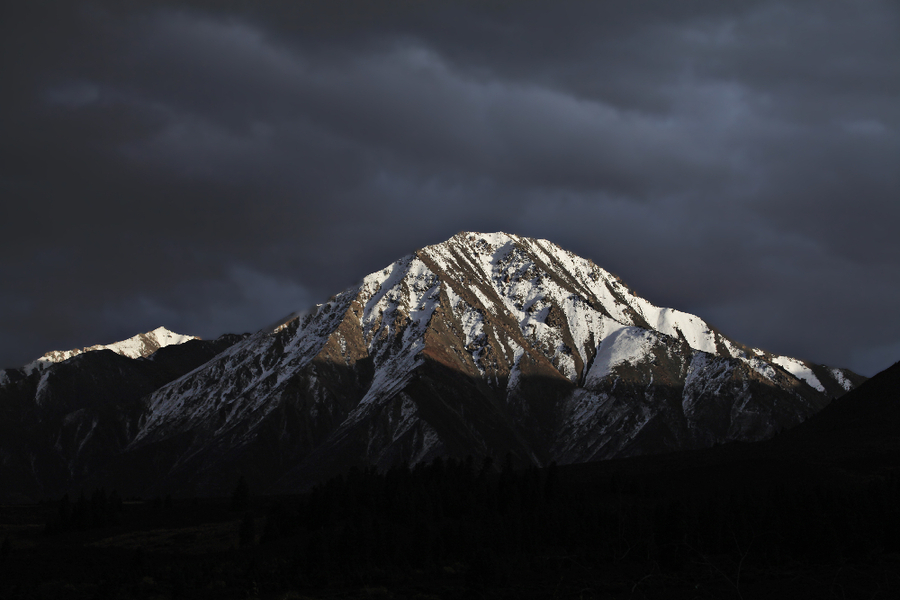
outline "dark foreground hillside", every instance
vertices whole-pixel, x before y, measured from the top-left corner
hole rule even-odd
[[[765,443],[724,445],[712,449],[542,469],[514,470],[511,454],[497,466],[491,459],[443,460],[382,472],[354,469],[301,496],[257,497],[241,480],[230,499],[126,500],[105,491],[37,504],[0,507],[0,598],[677,598],[900,598],[900,421],[900,363],[834,403],[800,427]]]
[[[779,464],[736,464],[732,476],[718,481],[713,470],[698,485],[672,486],[641,468],[588,473],[584,467],[514,471],[510,462],[497,469],[488,461],[437,461],[429,465],[383,473],[355,470],[299,497],[253,498],[237,489],[233,499],[130,502],[99,491],[88,497],[27,506],[5,506],[0,512],[3,541],[0,568],[0,598],[797,598],[888,598],[900,595],[900,479],[895,475],[862,483],[811,477],[797,480]]]

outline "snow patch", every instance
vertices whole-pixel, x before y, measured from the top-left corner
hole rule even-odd
[[[507,386],[507,390],[512,390],[517,386],[521,376],[519,365],[521,359],[524,355],[524,349],[512,340],[508,340],[508,341],[513,353]]]
[[[26,376],[36,371],[43,371],[53,364],[64,361],[87,352],[102,350],[111,350],[123,356],[134,359],[148,356],[160,348],[184,343],[197,338],[193,336],[178,334],[163,327],[148,332],[139,334],[125,340],[109,344],[92,346],[64,351],[53,351],[46,353],[36,360],[22,367]]]
[[[595,385],[612,373],[613,369],[625,363],[636,364],[642,361],[648,354],[652,346],[657,340],[653,333],[645,329],[631,326],[618,329],[609,333],[603,340],[598,348],[596,357],[585,380],[585,386]]]
[[[830,372],[839,385],[843,387],[845,391],[850,391],[852,388],[852,383],[849,381],[841,370],[837,368],[832,368]]]
[[[714,354],[718,354],[715,334],[704,320],[698,317],[675,309],[658,307],[643,299],[633,296],[632,304],[638,312],[642,314],[649,325],[659,332],[678,338],[680,333],[693,349]]]
[[[440,443],[440,439],[438,433],[424,421],[419,421],[421,424],[421,430],[423,431],[420,449],[412,457],[409,461],[411,465],[415,465],[425,459],[430,451]]]
[[[819,392],[825,392],[825,388],[807,365],[801,361],[797,359],[785,356],[774,356],[772,362],[780,366],[797,378],[804,381]]]
[[[43,403],[47,394],[50,371],[45,369],[41,374],[37,387],[35,395],[35,401],[39,406]]]
[[[748,358],[744,357],[740,357],[740,360],[747,364],[759,374],[764,377],[774,382],[776,375],[775,369],[768,363],[756,357]]]

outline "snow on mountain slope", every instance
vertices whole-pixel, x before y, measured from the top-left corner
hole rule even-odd
[[[837,382],[844,390],[849,391],[853,388],[853,384],[845,375],[840,369],[836,368],[830,368],[829,371],[832,376]]]
[[[279,466],[268,465],[270,481],[290,470],[285,489],[307,478],[360,461],[383,466],[446,454],[495,454],[511,451],[524,462],[570,462],[699,446],[734,439],[761,439],[802,420],[825,405],[835,391],[841,393],[854,375],[743,347],[715,331],[698,316],[656,306],[631,292],[616,276],[550,242],[502,233],[462,232],[444,243],[428,246],[389,265],[305,315],[240,342],[205,365],[162,388],[146,399],[146,409],[130,447],[133,451],[185,436],[191,441],[172,458],[186,481],[191,469],[209,472],[227,456],[254,456],[271,447],[280,447]]]
[[[623,327],[613,331],[605,338],[598,348],[597,356],[585,380],[585,386],[589,387],[598,383],[610,375],[616,367],[625,363],[634,363],[643,359],[647,354],[650,346],[659,339],[649,330],[636,327]]]
[[[104,345],[96,345],[82,348],[63,351],[50,351],[34,361],[25,365],[21,369],[26,376],[36,371],[43,371],[50,365],[64,361],[81,354],[87,352],[107,349],[129,358],[147,357],[160,348],[171,345],[181,344],[192,339],[199,339],[193,336],[178,334],[163,327],[159,327],[149,332],[138,334],[125,340]]]
[[[798,359],[784,356],[777,356],[772,359],[772,362],[780,366],[799,379],[801,379],[820,392],[824,392],[825,388],[814,374],[811,368]]]
[[[495,314],[507,314],[514,318],[524,336],[545,352],[563,375],[576,382],[605,337],[622,326],[635,326],[657,331],[673,337],[683,337],[693,349],[735,356],[743,354],[736,345],[713,331],[701,318],[675,310],[657,307],[635,295],[613,275],[589,261],[562,249],[548,241],[503,234],[482,234],[463,233],[442,244],[427,247],[420,252],[450,277],[445,282],[451,288],[458,281],[470,287],[478,300],[473,306],[486,309]]]
[[[161,431],[176,431],[194,427],[198,422],[213,427],[212,436],[238,425],[242,431],[250,430],[278,406],[278,400],[287,389],[295,389],[298,378],[304,379],[307,394],[313,398],[313,410],[330,410],[326,405],[331,393],[318,385],[315,360],[352,367],[361,358],[372,359],[378,373],[359,403],[359,410],[383,395],[395,392],[409,372],[421,362],[422,334],[435,305],[436,279],[415,257],[406,257],[365,278],[359,288],[341,293],[304,316],[298,317],[271,333],[262,332],[236,345],[204,367],[203,373],[188,375],[160,390],[149,399],[147,415],[134,442],[137,446],[152,434],[159,437]],[[400,326],[405,332],[399,353],[391,333]]]

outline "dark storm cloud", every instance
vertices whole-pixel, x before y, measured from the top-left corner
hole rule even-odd
[[[441,241],[462,229],[503,230],[549,238],[613,270],[653,302],[696,312],[742,342],[871,373],[887,365],[900,339],[900,324],[892,312],[900,293],[900,245],[895,237],[900,191],[900,26],[897,6],[887,2],[641,2],[638,6],[591,2],[293,2],[287,3],[85,2],[52,11],[33,4],[4,9],[0,193],[4,194],[0,304],[3,364],[20,364],[49,349],[109,341],[160,325],[206,336],[254,328],[323,298],[417,247]]]

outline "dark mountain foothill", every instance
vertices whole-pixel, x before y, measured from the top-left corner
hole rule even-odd
[[[3,482],[0,502],[14,502],[57,497],[68,491],[83,489],[84,484],[125,448],[133,435],[143,410],[142,398],[205,363],[221,351],[240,340],[241,336],[229,334],[210,341],[191,339],[183,343],[155,349],[147,357],[129,358],[109,349],[84,352],[57,363],[50,363],[28,373],[24,370],[9,370],[14,374],[0,388],[0,467]]]
[[[881,475],[900,468],[900,361],[874,376],[859,387],[835,400],[812,418],[775,439],[770,445],[774,452],[796,456],[800,458],[839,466],[856,471],[863,471]]]

